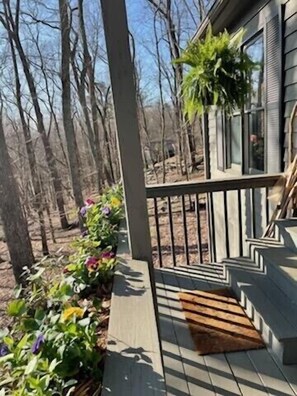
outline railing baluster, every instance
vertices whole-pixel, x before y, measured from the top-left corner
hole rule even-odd
[[[256,238],[256,222],[255,205],[255,189],[253,188],[251,189],[252,207],[252,238]]]
[[[171,251],[172,255],[173,265],[176,266],[176,258],[174,240],[173,222],[172,211],[171,198],[169,197],[167,197],[168,209],[169,225],[171,244]]]
[[[159,264],[161,268],[163,264],[162,261],[161,242],[160,235],[160,227],[159,222],[158,211],[157,198],[154,198],[154,213],[156,229],[157,239],[157,245],[159,260]]]
[[[242,207],[241,194],[241,190],[239,189],[237,190],[238,198],[238,218],[239,236],[239,256],[242,256],[243,252],[243,241],[242,222]]]
[[[269,204],[269,199],[268,201],[269,193],[269,189],[267,186],[265,189],[265,199],[266,215],[266,225],[267,227],[270,219],[269,212],[270,211]]]
[[[229,231],[228,214],[227,191],[224,191],[223,194],[224,212],[225,233],[226,242],[225,243],[226,253],[226,257],[228,258],[230,257],[230,253],[229,236]]]
[[[213,262],[215,263],[217,261],[216,246],[216,236],[215,227],[214,210],[213,197],[213,193],[211,193],[211,206],[212,218],[212,222],[213,244]]]
[[[158,265],[165,266],[165,261],[162,243],[162,226],[164,219],[159,217],[158,204],[160,199],[167,199],[168,213],[163,215],[169,220],[167,230],[171,233],[167,236],[171,249],[170,255],[171,266],[178,265],[179,255],[183,255],[184,262],[190,265],[192,258],[189,248],[192,244],[192,238],[196,239],[194,244],[197,249],[196,260],[201,263],[205,262],[203,247],[205,226],[208,230],[208,237],[207,241],[210,261],[216,262],[217,256],[216,243],[220,248],[222,243],[226,242],[226,257],[234,253],[230,250],[234,243],[231,239],[231,226],[228,221],[229,211],[234,209],[229,205],[230,197],[229,191],[237,191],[238,211],[238,237],[236,249],[242,256],[244,249],[244,244],[246,233],[253,238],[257,237],[259,220],[257,216],[260,212],[256,211],[261,208],[262,221],[268,223],[271,212],[271,206],[267,198],[270,190],[281,175],[263,175],[259,176],[250,176],[238,178],[202,181],[185,183],[166,184],[146,187],[147,199],[154,199],[154,212],[156,231],[155,235],[158,252],[156,252]],[[224,220],[217,218],[214,210],[216,193],[219,199],[222,191],[224,195],[223,209]],[[175,224],[176,213],[172,213],[175,209],[172,197],[176,197],[181,204],[181,213],[177,210],[182,216],[182,224]],[[176,235],[180,232],[184,234],[184,249],[180,253],[175,245],[178,241]],[[215,234],[217,222],[222,224],[226,233],[225,242],[221,241],[220,235]],[[206,212],[200,210],[199,203],[203,193],[206,198]],[[196,219],[192,213],[188,216],[188,202],[191,211],[195,212]],[[197,234],[190,234],[190,230],[195,229],[195,223]],[[246,197],[247,208],[243,208],[243,201]],[[261,200],[257,194],[257,189],[261,194]],[[244,197],[242,189],[245,193]],[[264,197],[266,202],[263,202]]]
[[[199,257],[199,263],[202,264],[203,262],[202,240],[201,235],[201,224],[200,213],[199,198],[199,194],[195,194],[195,205],[196,215],[197,233],[197,245]]]
[[[188,266],[190,264],[189,253],[188,239],[187,230],[186,210],[185,205],[185,197],[183,194],[181,198],[182,208],[182,216],[183,220],[184,236],[185,248],[186,262]]]
[[[208,248],[209,252],[209,262],[216,262],[216,243],[215,226],[214,213],[213,198],[213,194],[212,192],[207,194],[207,203],[208,217],[209,237],[209,244]]]

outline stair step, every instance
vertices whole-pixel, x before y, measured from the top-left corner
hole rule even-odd
[[[239,260],[236,267],[235,259],[230,260],[224,260],[225,268],[230,285],[236,294],[247,314],[253,322],[256,328],[260,331],[265,342],[278,356],[284,364],[292,364],[297,363],[297,306],[278,286],[272,279],[267,276],[259,266],[256,271],[255,264],[251,266]]]
[[[279,220],[276,220],[275,223],[277,229],[282,243],[287,247],[297,253],[297,219],[283,219]]]
[[[290,249],[280,244],[260,243],[257,241],[249,241],[249,248],[251,257],[260,268],[278,285],[289,298],[291,300],[297,302],[297,254]]]

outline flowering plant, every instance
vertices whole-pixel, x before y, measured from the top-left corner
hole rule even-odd
[[[100,248],[103,249],[111,246],[113,250],[116,247],[119,224],[124,217],[122,189],[118,187],[109,190],[101,196],[100,201],[96,203],[90,199],[86,199],[84,208],[81,208],[80,213],[84,221],[85,229],[82,234],[82,238],[76,242],[77,247],[78,245],[84,246],[85,242],[81,239],[86,238],[90,241],[96,242],[100,241]]]
[[[86,317],[83,309],[79,307],[68,307],[63,310],[61,314],[57,314],[54,310],[44,311],[27,312],[21,315],[21,321],[12,328],[8,334],[8,329],[0,335],[1,351],[0,364],[2,373],[7,373],[0,382],[0,387],[7,391],[9,395],[65,395],[72,394],[77,383],[86,377],[99,380],[101,375],[99,366],[102,356],[97,345],[97,329],[98,323],[96,317],[90,313],[86,313]],[[21,332],[22,328],[21,323],[30,322],[30,330],[28,326],[24,336]]]
[[[27,287],[16,290],[16,298],[8,305],[8,314],[14,319],[10,328],[0,332],[0,395],[26,396],[33,395],[42,396],[78,394],[81,382],[88,381],[93,383],[84,393],[93,394],[92,385],[97,391],[102,372],[101,368],[102,353],[98,345],[99,315],[101,304],[99,299],[106,293],[106,285],[110,284],[116,262],[115,252],[119,223],[123,215],[122,195],[121,188],[114,188],[103,195],[98,203],[88,198],[84,207],[80,209],[80,215],[84,218],[85,228],[84,235],[73,244],[75,252],[70,258],[46,259],[35,265],[31,272],[26,268]],[[82,304],[82,297],[92,297],[92,301],[88,301],[86,305]],[[60,269],[60,273],[53,272],[52,268]]]
[[[72,287],[77,293],[81,293],[85,296],[97,290],[100,295],[100,289],[110,282],[112,278],[114,268],[116,264],[116,259],[115,255],[110,248],[102,251],[98,250],[91,255],[87,253],[78,255],[73,255],[70,259],[70,263],[66,267],[68,278],[67,278]]]

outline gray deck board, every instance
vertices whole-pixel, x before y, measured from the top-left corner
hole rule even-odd
[[[214,396],[215,394],[214,390],[204,357],[197,355],[187,324],[185,324],[183,332],[179,334],[180,339],[177,340],[181,343],[181,353],[189,388],[190,395],[195,395],[203,393],[207,396]],[[176,271],[175,273],[176,285],[179,290],[193,290],[195,287],[191,278],[187,276],[177,276]],[[163,273],[164,283],[166,283],[166,274]],[[183,312],[182,314],[182,319],[184,320]],[[180,308],[180,303],[178,300],[178,304]]]
[[[214,354],[205,356],[204,358],[209,370],[211,380],[213,384],[216,394],[219,395],[233,396],[242,394],[230,366],[225,354]],[[222,271],[217,266],[215,272],[210,276],[208,275],[209,271],[201,271],[198,265],[187,270],[193,282],[195,289],[200,289],[201,282],[205,290],[210,290],[225,286],[222,281]],[[197,275],[198,272],[199,278]]]
[[[279,368],[274,361],[269,353],[266,349],[250,351],[249,350],[248,354],[260,377],[269,393],[275,396],[284,396],[295,395],[295,394],[290,385],[286,380]]]
[[[242,393],[242,395],[247,396],[251,395],[255,396],[259,396],[268,395],[267,391],[265,387],[248,356],[246,352],[238,352],[234,353],[230,353],[226,354],[226,356],[231,368],[236,379],[239,387]]]
[[[107,355],[105,366],[102,396],[141,396],[158,396],[165,395],[165,385],[161,353],[158,334],[148,267],[147,263],[135,260],[130,260],[124,264],[119,264],[115,274],[112,298],[112,306],[109,325]]]
[[[170,391],[174,390],[176,395],[187,395],[189,391],[179,348],[177,341],[173,320],[165,289],[161,272],[155,270],[155,276],[157,297],[159,316],[160,335],[162,342],[162,349],[167,395],[175,395]]]
[[[210,395],[235,396],[239,395],[248,396],[263,396],[267,395],[280,396],[297,396],[297,366],[283,366],[267,349],[202,356],[197,355],[177,294],[181,290],[207,290],[227,286],[222,267],[219,263],[218,265],[206,265],[156,270],[156,277],[161,333],[161,337],[165,376],[167,389],[167,395],[183,396]]]

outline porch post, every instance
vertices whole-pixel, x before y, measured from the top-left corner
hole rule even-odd
[[[100,0],[101,3],[107,51],[114,104],[116,124],[117,128],[117,138],[121,165],[121,173],[124,190],[130,251],[133,259],[148,261],[151,266],[152,262],[152,256],[146,195],[143,164],[137,113],[136,94],[134,82],[134,76],[129,43],[129,38],[125,0]]]

